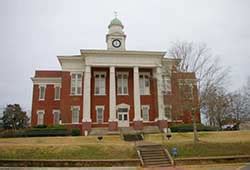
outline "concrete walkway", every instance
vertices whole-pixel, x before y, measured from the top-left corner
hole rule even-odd
[[[185,170],[183,169],[178,167],[172,168],[174,167],[167,167],[153,168],[149,168],[131,167],[91,167],[73,168],[68,167],[64,168],[44,167],[0,167],[0,170]]]
[[[133,167],[78,167],[80,168],[76,167],[72,168],[68,167],[60,168],[61,167],[54,168],[56,167],[0,167],[0,170],[136,170],[139,168]]]
[[[57,168],[53,167],[0,167],[0,170],[136,170],[139,168],[133,167],[78,167],[80,168],[76,167],[71,167],[73,168],[67,167],[62,167],[64,168],[56,167]]]

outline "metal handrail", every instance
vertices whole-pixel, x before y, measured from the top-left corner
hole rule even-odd
[[[141,163],[142,167],[144,167],[144,162],[141,155],[140,150],[137,150],[137,153]]]
[[[171,165],[174,165],[175,164],[173,159],[171,155],[170,154],[167,149],[164,149],[164,150],[168,157],[171,163]]]

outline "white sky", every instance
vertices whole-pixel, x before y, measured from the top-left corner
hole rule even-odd
[[[208,47],[212,49],[213,53],[220,56],[222,64],[231,67],[231,82],[228,86],[230,90],[234,90],[242,86],[245,82],[248,75],[250,75],[250,44],[250,0],[177,0],[173,1],[163,0],[126,0],[122,1],[116,0],[91,0],[87,1],[83,0],[46,0],[0,0],[0,107],[10,103],[18,103],[26,109],[30,109],[32,100],[32,82],[29,78],[33,76],[36,69],[61,69],[56,57],[56,55],[64,55],[79,54],[79,50],[87,48],[96,49],[106,49],[105,36],[108,30],[107,26],[114,16],[114,11],[118,11],[118,17],[123,23],[127,37],[126,45],[128,50],[159,50],[166,51],[170,46],[172,41],[181,40],[206,43]]]

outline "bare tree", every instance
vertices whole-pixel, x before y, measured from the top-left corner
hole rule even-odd
[[[216,89],[223,86],[227,82],[229,73],[229,68],[224,68],[219,65],[219,57],[213,56],[211,50],[204,44],[197,44],[192,42],[178,41],[174,42],[168,52],[169,56],[174,58],[181,59],[179,67],[178,66],[179,71],[186,72],[195,72],[196,74],[200,105],[202,112],[206,115],[211,124],[216,125],[221,115],[215,115],[215,110],[218,110],[216,103],[213,99],[216,94]],[[198,134],[196,128],[196,122],[195,118],[194,113],[195,108],[190,107],[192,108],[194,136],[194,142],[198,142]],[[223,106],[222,96],[220,101]],[[222,109],[221,107],[218,108]]]
[[[215,84],[219,86],[227,82],[229,68],[224,68],[219,65],[219,58],[212,55],[211,50],[205,45],[207,44],[198,44],[191,42],[182,41],[177,41],[172,44],[172,46],[168,52],[169,56],[181,59],[181,62],[179,66],[180,71],[189,72],[195,72],[198,82],[198,86],[199,90],[205,89],[210,86]]]
[[[242,101],[242,112],[240,112],[240,117],[241,121],[243,121],[250,120],[250,76],[248,76],[246,84],[244,85],[241,91]]]

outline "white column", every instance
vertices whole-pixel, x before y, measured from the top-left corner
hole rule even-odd
[[[157,99],[158,103],[158,120],[165,120],[164,111],[164,103],[163,99],[162,86],[162,69],[161,67],[157,67],[156,70],[157,86],[157,97],[158,101]]]
[[[134,121],[139,121],[143,120],[141,118],[141,111],[140,96],[139,80],[139,69],[137,66],[133,68],[133,72],[134,88],[134,112],[135,118],[134,116]]]
[[[82,122],[91,122],[90,112],[91,108],[90,110],[91,93],[91,67],[89,66],[85,66],[84,79],[84,83],[83,100],[83,118]]]
[[[110,112],[109,117],[109,121],[116,121],[116,88],[115,73],[115,68],[116,67],[112,66],[110,68],[110,83],[109,98],[109,108]]]

